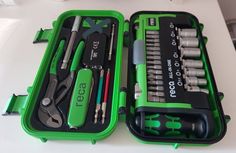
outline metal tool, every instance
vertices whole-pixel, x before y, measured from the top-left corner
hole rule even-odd
[[[198,38],[194,38],[190,37],[189,38],[183,37],[182,39],[182,37],[179,39],[180,47],[198,47],[199,43],[199,42]]]
[[[195,29],[178,29],[178,35],[181,37],[197,37],[197,30]]]
[[[57,77],[57,66],[61,57],[63,53],[63,49],[66,41],[62,40],[59,45],[51,63],[49,74],[50,74],[49,81],[44,98],[41,100],[38,112],[38,116],[40,121],[46,126],[56,128],[60,127],[62,124],[62,118],[56,106],[60,101],[62,99],[55,99],[54,95],[55,95],[56,90],[58,82]]]
[[[151,51],[160,51],[160,47],[146,47],[146,50]]]
[[[72,85],[74,79],[76,75],[76,71],[78,68],[79,63],[81,59],[83,51],[85,47],[85,42],[83,41],[81,41],[77,47],[74,55],[70,69],[70,72],[68,76],[62,81],[60,83],[57,88],[58,92],[60,89],[60,91],[63,90],[63,92],[58,96],[62,98],[69,90]]]
[[[159,39],[159,35],[147,34],[146,33],[146,38],[149,39],[150,38],[155,39]]]
[[[93,81],[92,70],[88,69],[82,69],[80,70],[79,71],[76,80],[71,98],[69,110],[68,115],[67,124],[68,124],[70,128],[74,128],[76,129],[79,127],[83,126],[86,119],[87,112],[91,95],[91,94],[93,87]]]
[[[163,81],[157,80],[152,80],[147,82],[149,83],[147,84],[154,85],[163,85]]]
[[[70,39],[66,50],[62,65],[61,64],[61,69],[65,69],[67,68],[68,62],[69,62],[73,47],[75,39],[76,39],[77,31],[78,33],[79,28],[82,18],[80,16],[76,16],[72,27]]]
[[[150,96],[163,97],[164,97],[164,92],[158,91],[159,92],[148,91],[148,95]]]
[[[160,43],[146,43],[146,46],[151,47],[159,47],[160,45]]]
[[[161,60],[148,60],[146,63],[148,64],[159,65],[161,64]]]
[[[148,74],[148,78],[149,80],[153,79],[162,80],[163,78],[163,76],[161,75]]]
[[[135,86],[135,94],[134,98],[137,99],[138,99],[138,98],[141,94],[142,91],[141,90],[138,83],[136,83]]]
[[[182,63],[183,67],[194,68],[202,68],[203,66],[203,62],[200,60],[183,60]]]
[[[103,68],[100,72],[99,82],[98,89],[97,97],[96,101],[96,105],[94,118],[94,122],[96,125],[98,118],[98,113],[101,108],[101,103],[102,91],[104,76],[104,71]]]
[[[164,87],[162,86],[148,86],[148,90],[162,91],[164,91]]]
[[[160,65],[149,65],[148,64],[147,69],[151,69],[160,70],[162,69],[162,66]]]
[[[186,84],[192,86],[198,86],[196,85],[202,86],[207,85],[207,80],[205,79],[200,79],[196,77],[186,77],[185,80],[186,80]]]
[[[49,83],[44,97],[40,103],[40,106],[38,111],[38,115],[39,119],[45,126],[54,128],[58,128],[62,126],[63,122],[63,117],[59,110],[58,110],[57,106],[68,92],[72,84],[74,76],[75,76],[75,71],[77,67],[82,53],[82,49],[84,48],[84,42],[80,43],[76,50],[75,56],[74,56],[70,70],[70,73],[67,78],[60,83],[58,86],[57,73],[57,67],[60,59],[62,55],[65,42],[64,40],[60,42],[57,52],[56,52],[51,64],[49,72],[50,74]],[[55,97],[55,93],[57,92],[60,91],[60,95],[57,97]]]
[[[108,60],[110,61],[112,57],[112,53],[114,40],[114,34],[115,28],[115,24],[112,24],[112,28],[111,37],[110,44],[109,53]]]
[[[148,30],[147,29],[146,34],[155,34],[153,35],[158,34],[159,34],[159,31],[156,31],[152,30],[154,31]]]
[[[184,68],[184,74],[187,76],[204,77],[205,76],[205,72],[204,69],[200,69],[190,68]]]
[[[156,51],[147,51],[147,53],[145,53],[149,56],[153,56],[156,55],[160,56],[162,54],[160,52]]]
[[[149,60],[161,60],[161,56],[147,56],[146,58]]]
[[[148,97],[148,101],[153,102],[165,102],[165,98],[160,97],[152,96],[149,95]]]
[[[199,48],[182,48],[180,49],[181,53],[181,56],[188,58],[196,58],[200,57],[201,53],[201,52]]]
[[[108,99],[109,86],[110,80],[110,68],[108,68],[106,75],[105,88],[104,95],[104,99],[102,103],[102,124],[104,124],[106,115],[106,107]]]
[[[187,86],[187,91],[192,92],[203,92],[207,94],[209,94],[209,90],[207,89],[203,89],[197,86]]]
[[[146,42],[149,43],[159,43],[161,41],[158,39],[146,39]]]
[[[147,70],[147,72],[151,74],[162,75],[163,74],[161,70],[154,70],[150,69],[152,70]]]

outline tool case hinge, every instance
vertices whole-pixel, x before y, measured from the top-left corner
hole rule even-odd
[[[224,93],[222,92],[218,92],[218,95],[221,101],[222,101],[224,97]]]
[[[52,29],[42,29],[42,28],[38,31],[37,31],[36,35],[35,35],[33,43],[37,43],[48,42],[50,38],[52,33]]]
[[[124,46],[126,46],[127,47],[129,43],[129,22],[127,19],[124,24]]]
[[[119,120],[124,121],[125,121],[126,113],[126,94],[127,96],[126,88],[121,88],[119,96]]]
[[[24,111],[27,101],[27,99],[28,95],[17,95],[17,97],[14,93],[9,100],[4,111],[4,114],[2,115],[21,115]]]
[[[201,32],[202,32],[204,28],[204,24],[200,23],[199,26],[200,24],[200,28]]]

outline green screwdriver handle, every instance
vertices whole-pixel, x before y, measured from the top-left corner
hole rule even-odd
[[[63,52],[65,41],[66,40],[61,40],[58,47],[56,52],[53,58],[50,68],[50,74],[52,74],[56,75],[57,73],[57,67],[60,59],[61,59]]]
[[[194,121],[190,120],[187,120],[186,117],[179,117],[167,115],[159,114],[155,114],[151,115],[147,115],[143,118],[139,117],[141,116],[136,117],[136,125],[140,127],[144,127],[144,129],[141,129],[151,134],[158,135],[172,135],[189,134],[193,134],[197,137],[204,137],[206,132],[206,127],[205,123],[203,119],[199,119]],[[144,123],[144,126],[141,126],[141,123]],[[145,120],[143,121],[140,120]]]
[[[84,49],[85,45],[84,41],[81,41],[76,49],[75,54],[73,59],[72,64],[70,68],[71,73],[72,71],[76,71],[78,67],[81,57],[82,53]]]

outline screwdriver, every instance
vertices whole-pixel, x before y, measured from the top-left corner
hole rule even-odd
[[[186,120],[186,118],[160,114],[154,114],[150,115],[145,115],[145,117],[137,116],[135,120],[135,124],[140,128],[142,127],[144,129],[140,129],[146,132],[151,134],[163,136],[163,135],[176,136],[181,134],[190,133],[194,134],[196,137],[200,138],[205,137],[207,132],[207,128],[204,121],[202,119],[194,120],[196,121],[190,120]]]
[[[115,24],[112,24],[112,28],[111,37],[110,45],[109,52],[108,60],[110,61],[112,57],[110,56],[112,56],[112,52],[113,46],[114,36]]]
[[[76,39],[77,32],[78,32],[81,21],[81,17],[80,16],[76,16],[72,27],[70,39],[65,53],[62,65],[61,64],[61,69],[65,69],[67,68],[68,62],[69,62],[73,47],[75,39]]]
[[[98,117],[98,113],[100,109],[101,105],[102,90],[104,77],[104,71],[103,68],[100,72],[99,84],[98,88],[98,92],[96,102],[96,106],[94,118],[94,123],[97,123]]]
[[[106,107],[108,96],[109,85],[110,79],[110,68],[108,68],[106,75],[105,86],[104,101],[103,99],[102,106],[102,123],[103,125],[105,121],[106,111]]]

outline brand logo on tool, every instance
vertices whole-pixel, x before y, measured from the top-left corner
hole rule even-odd
[[[93,58],[97,58],[98,56],[98,52],[95,51],[98,49],[100,42],[98,41],[93,41],[93,42],[92,46],[93,44],[90,58],[91,61]]]
[[[82,106],[82,103],[84,99],[84,96],[86,87],[86,83],[80,83],[78,93],[77,101],[76,106]]]

